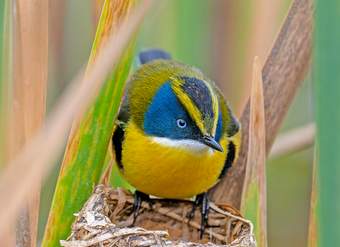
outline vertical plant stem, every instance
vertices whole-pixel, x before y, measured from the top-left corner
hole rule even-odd
[[[42,246],[54,246],[59,244],[59,241],[66,238],[73,220],[73,213],[78,211],[91,193],[94,187],[99,181],[104,164],[106,153],[108,149],[108,145],[111,138],[114,125],[114,121],[120,104],[121,98],[132,60],[134,41],[132,41],[124,53],[114,71],[112,71],[107,79],[104,87],[99,94],[95,102],[84,116],[80,115],[76,117],[68,142],[58,180],[46,228]],[[109,37],[117,32],[121,22],[127,18],[134,2],[133,0],[105,0],[102,10],[91,52],[88,64],[88,70],[90,70],[99,53],[100,49],[105,46]]]
[[[309,217],[308,234],[308,247],[317,247],[322,245],[319,245],[318,236],[318,229],[317,231],[318,223],[318,217],[317,210],[319,193],[318,192],[318,187],[317,168],[318,152],[318,148],[315,144],[314,151],[313,171],[312,178],[311,194],[310,211]]]
[[[251,94],[250,99],[250,110],[249,135],[248,156],[247,160],[246,171],[243,189],[241,205],[241,211],[246,218],[252,221],[255,227],[255,232],[257,243],[259,247],[267,247],[267,230],[266,181],[266,165],[265,135],[265,123],[264,104],[261,67],[257,57],[255,56],[253,68],[253,77]]]
[[[316,22],[315,33],[314,73],[316,100],[316,122],[317,126],[316,133],[316,141],[319,151],[316,162],[317,168],[316,168],[318,198],[317,216],[318,242],[318,246],[334,246],[340,244],[340,223],[339,219],[340,213],[340,154],[339,150],[340,144],[340,134],[338,130],[340,123],[340,113],[338,108],[340,96],[340,57],[336,51],[340,51],[340,31],[339,27],[340,15],[340,6],[339,1],[335,0],[324,1],[316,0],[316,13],[315,17]]]
[[[0,95],[0,156],[0,163],[1,161],[0,169],[4,169],[4,163],[8,162],[9,156],[9,149],[8,145],[9,139],[9,135],[7,131],[9,123],[8,114],[10,111],[9,106],[9,102],[10,96],[9,94],[12,83],[13,47],[12,45],[13,37],[13,5],[12,1],[8,0],[3,0],[0,4],[0,17],[1,15],[0,24]],[[8,226],[6,230],[0,237],[2,245],[7,246],[15,246],[16,242],[15,229],[15,224],[11,223]]]
[[[46,89],[48,65],[48,1],[42,0],[17,0],[15,6],[15,19],[14,28],[15,32],[14,45],[14,66],[13,70],[14,80],[12,100],[13,104],[11,122],[11,157],[13,157],[30,139],[41,126],[44,120],[46,103]],[[17,246],[27,247],[36,246],[36,242],[39,212],[40,196],[40,189],[33,191],[27,201],[19,218],[17,228]],[[38,176],[36,179],[41,180]]]

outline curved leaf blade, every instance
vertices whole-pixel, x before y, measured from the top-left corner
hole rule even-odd
[[[80,121],[75,123],[71,132],[57,184],[43,241],[42,246],[55,246],[59,244],[59,240],[66,238],[73,220],[73,213],[78,211],[91,193],[95,184],[99,181],[109,143],[114,125],[114,120],[118,111],[124,87],[130,68],[133,53],[134,41],[131,41],[130,45],[121,58],[115,69],[108,78],[96,101],[90,109]],[[103,7],[91,53],[88,66],[94,61],[99,50],[112,32],[116,32],[119,25],[122,20],[127,17],[134,1],[106,0]]]

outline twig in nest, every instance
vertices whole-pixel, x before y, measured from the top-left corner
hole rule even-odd
[[[214,226],[208,229],[203,239],[199,241],[200,218],[198,212],[192,221],[188,222],[185,212],[189,212],[192,206],[192,201],[175,201],[156,199],[152,199],[153,204],[151,208],[148,203],[142,203],[142,207],[136,222],[136,226],[130,227],[132,220],[132,212],[133,196],[129,193],[120,189],[115,190],[111,188],[101,185],[96,187],[95,191],[84,206],[80,213],[76,214],[77,217],[72,227],[72,232],[69,238],[65,241],[61,241],[61,246],[72,247],[88,247],[101,246],[105,247],[118,246],[213,246],[244,247],[255,247],[256,243],[252,232],[253,228],[252,223],[244,219],[239,215],[238,211],[224,205],[221,208],[211,203],[211,211],[209,215],[209,224]],[[166,229],[162,232],[158,229]]]

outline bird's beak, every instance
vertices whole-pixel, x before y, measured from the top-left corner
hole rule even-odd
[[[204,135],[203,138],[202,142],[206,145],[218,151],[223,152],[223,148],[222,147],[214,138],[214,137],[208,135]]]

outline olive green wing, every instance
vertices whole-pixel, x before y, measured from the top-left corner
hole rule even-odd
[[[241,129],[240,124],[236,117],[235,117],[228,104],[224,98],[221,92],[216,88],[217,93],[219,98],[219,104],[221,109],[222,119],[222,129],[223,135],[226,135],[228,140],[227,145],[227,155],[224,166],[219,176],[219,179],[223,178],[227,172],[232,166],[236,159],[238,155],[240,147],[240,139]]]

